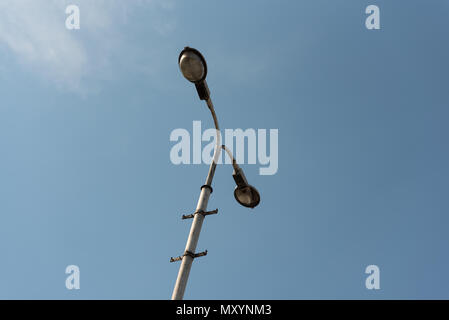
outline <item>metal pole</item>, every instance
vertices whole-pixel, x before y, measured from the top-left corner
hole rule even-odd
[[[184,295],[194,256],[201,230],[204,218],[204,215],[200,214],[195,214],[193,220],[183,256],[172,296],[172,300],[182,300]],[[220,141],[220,133],[217,119],[211,99],[209,97],[206,101],[210,111],[211,111],[217,133],[213,160],[210,165],[208,174],[205,185],[202,186],[200,195],[195,212],[197,213],[206,211],[209,198],[213,188],[211,187],[219,155],[221,150]]]

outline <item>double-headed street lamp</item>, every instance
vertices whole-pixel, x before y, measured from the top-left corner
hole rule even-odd
[[[232,164],[234,169],[233,176],[236,183],[236,187],[234,191],[234,197],[240,204],[246,207],[253,208],[259,204],[260,200],[260,196],[256,188],[248,184],[242,169],[237,164],[230,150],[220,143],[221,137],[219,126],[212,101],[210,97],[210,92],[206,82],[207,70],[207,65],[205,59],[199,51],[192,48],[186,47],[181,52],[178,59],[178,63],[181,71],[186,79],[195,84],[200,99],[205,100],[213,118],[216,131],[216,145],[212,162],[210,165],[205,184],[201,187],[201,191],[196,210],[193,214],[187,216],[183,216],[183,219],[194,218],[191,227],[184,254],[177,258],[171,258],[171,262],[181,260],[181,264],[172,296],[172,300],[179,300],[183,299],[184,294],[193,260],[194,258],[206,255],[207,251],[200,253],[195,253],[203,221],[205,216],[217,213],[217,210],[211,211],[206,211],[209,198],[212,191],[212,182],[221,149],[224,149],[232,160]]]

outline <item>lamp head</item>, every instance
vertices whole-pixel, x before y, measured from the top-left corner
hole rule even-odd
[[[250,185],[246,185],[248,186],[243,186],[241,187],[237,186],[234,191],[234,196],[237,201],[238,202],[243,206],[250,208],[254,208],[255,207],[259,204],[260,200],[260,196],[256,188]]]
[[[191,82],[194,83],[200,99],[203,100],[208,100],[210,97],[210,92],[206,82],[207,70],[207,64],[204,58],[201,53],[197,50],[189,47],[185,47],[181,52],[178,58],[178,64],[181,71],[184,77]]]
[[[234,196],[238,203],[245,207],[252,208],[256,207],[260,202],[260,195],[256,188],[248,184],[248,183],[242,169],[238,168],[234,170],[233,177],[237,185],[234,191]]]
[[[207,65],[205,60],[201,53],[197,50],[189,47],[185,47],[181,52],[178,59],[178,64],[182,73],[187,80],[194,83],[199,83],[205,80],[207,73]]]

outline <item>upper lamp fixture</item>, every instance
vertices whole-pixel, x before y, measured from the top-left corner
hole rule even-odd
[[[194,83],[198,83],[206,79],[207,73],[207,65],[205,60],[201,53],[197,50],[189,47],[185,47],[181,52],[178,59],[178,63],[182,73],[186,79]]]
[[[197,50],[189,47],[185,47],[181,52],[178,59],[178,64],[183,75],[186,79],[195,84],[198,94],[201,100],[209,100],[210,93],[206,82],[207,70],[207,64],[205,59],[201,53]]]

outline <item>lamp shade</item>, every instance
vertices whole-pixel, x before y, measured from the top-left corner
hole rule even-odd
[[[247,207],[252,208],[256,207],[259,203],[260,201],[260,197],[259,193],[256,188],[250,185],[247,185],[243,186],[237,186],[234,191],[234,196],[237,201],[238,202],[243,206]]]
[[[197,50],[189,47],[185,47],[181,52],[178,59],[178,63],[181,71],[184,77],[191,82],[198,83],[204,81],[207,75],[207,65],[205,60],[201,53]]]

